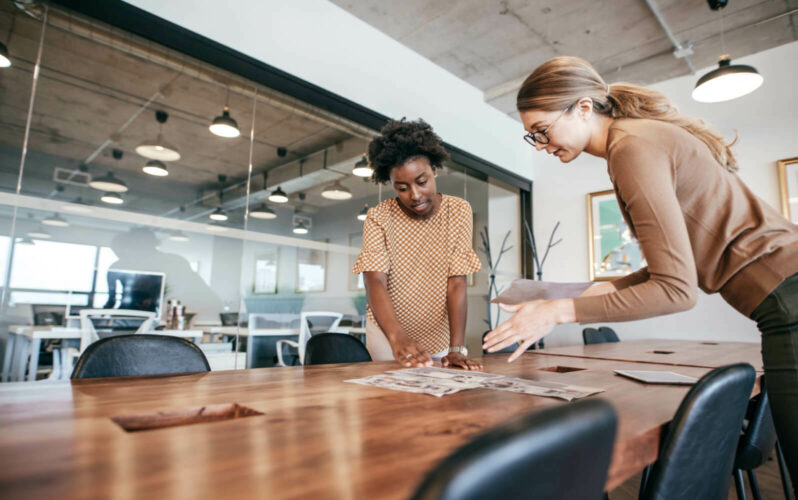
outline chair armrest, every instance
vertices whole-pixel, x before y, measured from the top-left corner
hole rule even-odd
[[[275,345],[276,351],[277,351],[278,365],[283,367],[288,366],[284,361],[282,354],[282,349],[283,345],[288,345],[298,350],[299,346],[298,342],[286,339],[282,339],[277,341]]]

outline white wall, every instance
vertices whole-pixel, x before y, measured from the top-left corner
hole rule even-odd
[[[531,151],[521,147],[522,125],[484,102],[482,92],[335,5],[324,0],[128,0],[129,3],[376,111],[394,118],[425,118],[447,142],[528,178]]]
[[[692,100],[690,93],[698,77],[688,76],[659,83],[652,87],[668,95],[683,112],[700,117],[713,124],[727,137],[733,137],[736,128],[741,138],[733,149],[740,164],[739,177],[760,197],[778,209],[779,203],[776,160],[798,156],[798,100],[794,96],[796,78],[798,74],[798,41],[732,62],[754,65],[765,78],[763,86],[754,93],[726,103],[702,104]],[[604,160],[584,155],[567,166],[541,153],[535,159],[534,212],[538,242],[546,238],[557,220],[561,221],[560,234],[565,240],[553,250],[544,268],[544,279],[556,281],[587,281],[588,275],[586,193],[612,188]],[[759,334],[752,321],[742,316],[725,303],[718,295],[708,296],[701,294],[698,305],[690,311],[656,319],[612,325],[623,339],[653,337],[710,340],[758,341]],[[549,345],[580,343],[582,326],[576,325],[561,325],[547,339]],[[705,68],[698,73],[703,74],[711,68]]]

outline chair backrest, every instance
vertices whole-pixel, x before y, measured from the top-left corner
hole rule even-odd
[[[249,313],[247,317],[248,319],[248,327],[250,330],[283,328],[299,328],[300,324],[300,315],[295,313]]]
[[[362,342],[356,338],[348,334],[336,333],[322,333],[311,336],[305,347],[304,365],[363,362],[373,361]]]
[[[71,378],[75,379],[107,377],[175,374],[211,371],[207,359],[197,345],[183,338],[153,334],[141,335],[132,334],[105,338],[93,343],[82,353],[75,366]]]
[[[641,499],[663,499],[676,500],[701,499],[727,499],[733,463],[745,412],[755,380],[755,371],[750,365],[742,363],[721,367],[713,370],[699,380],[686,395],[667,429],[661,442],[660,453],[641,491]]]
[[[222,312],[224,313],[219,313],[220,319],[222,326],[235,326],[238,324],[239,314],[238,312]]]
[[[619,339],[614,330],[608,327],[602,327],[598,328],[585,328],[582,332],[583,340],[585,345],[602,343],[619,342]]]
[[[98,318],[115,320],[132,319],[140,319],[144,320],[138,326],[135,333],[149,331],[154,328],[156,320],[156,313],[149,311],[118,309],[83,309],[79,312],[80,318],[81,337],[80,350],[82,354],[91,344],[100,340],[94,324],[93,319]]]
[[[761,392],[749,407],[751,412],[746,416],[748,424],[738,443],[734,469],[752,470],[763,465],[770,455],[774,448],[777,440],[776,432],[763,377],[761,384]]]
[[[298,339],[298,353],[300,361],[305,359],[305,348],[307,343],[313,334],[311,327],[311,320],[322,323],[326,321],[330,323],[329,325],[324,325],[323,332],[336,332],[343,317],[342,313],[322,311],[309,311],[300,313],[300,329]]]
[[[473,500],[489,498],[508,500],[536,498],[545,499],[597,499],[601,498],[611,457],[616,430],[616,416],[611,406],[600,399],[591,398],[539,411],[505,423],[481,435],[447,457],[426,476],[412,498],[416,500]]]

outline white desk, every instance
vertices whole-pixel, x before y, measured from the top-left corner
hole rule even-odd
[[[2,377],[2,382],[7,382],[10,374],[17,381],[25,380],[25,360],[28,359],[28,381],[35,381],[38,368],[39,356],[42,339],[61,339],[65,341],[74,341],[78,348],[82,331],[78,328],[71,328],[44,326],[11,325],[9,329],[9,341],[6,348]],[[166,335],[192,339],[193,343],[199,343],[203,332],[199,330],[156,330],[144,332],[141,334],[151,334]],[[62,357],[66,355],[66,344],[62,351]]]

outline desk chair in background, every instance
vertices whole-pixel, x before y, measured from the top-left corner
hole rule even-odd
[[[145,335],[133,335],[112,336],[96,341],[87,347],[78,360],[71,378],[75,379],[132,376],[177,374],[211,371],[207,359],[197,345],[185,339],[169,336],[149,334]]]
[[[584,343],[586,345],[604,343],[608,343],[619,342],[619,338],[613,329],[608,327],[593,328],[589,327],[582,330],[582,334]]]
[[[278,366],[291,366],[286,363],[283,351],[283,347],[287,346],[296,350],[299,363],[303,363],[305,358],[305,348],[312,335],[318,333],[348,333],[348,329],[338,327],[344,315],[336,312],[314,311],[300,313],[300,320],[298,340],[296,342],[292,340],[281,340],[277,341],[276,345],[278,361]],[[318,326],[325,320],[331,321],[330,326]],[[311,326],[311,319],[317,324]]]
[[[311,336],[306,345],[303,365],[310,365],[342,363],[367,362],[373,361],[371,357],[363,343],[352,335],[339,333],[321,333]]]
[[[591,398],[542,410],[502,424],[474,439],[438,464],[425,478],[413,496],[412,500],[476,500],[487,499],[516,500],[533,498],[548,499],[598,499],[602,496],[614,444],[617,424],[617,417],[610,404],[600,399]]]

